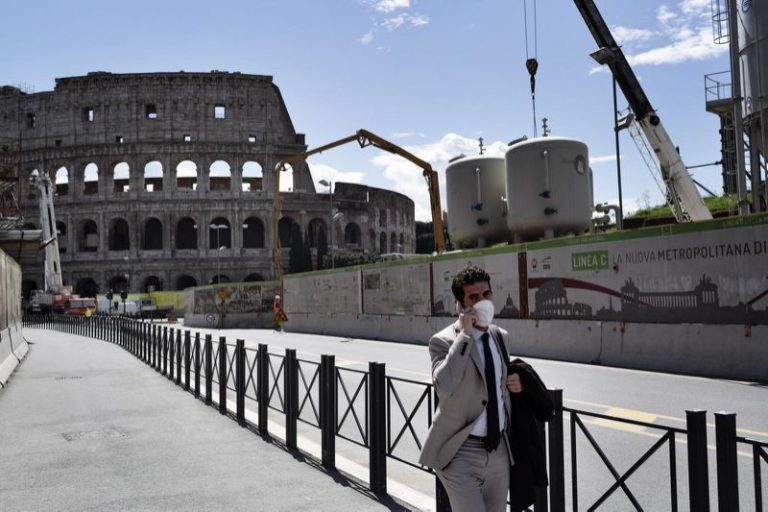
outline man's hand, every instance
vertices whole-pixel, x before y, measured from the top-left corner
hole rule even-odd
[[[507,376],[506,383],[509,392],[514,393],[519,393],[523,391],[522,382],[521,384],[520,376],[516,373]]]
[[[477,316],[473,308],[470,307],[465,309],[459,313],[459,322],[461,326],[461,331],[468,335],[473,331]]]

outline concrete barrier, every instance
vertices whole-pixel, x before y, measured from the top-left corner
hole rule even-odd
[[[21,270],[17,262],[0,250],[0,289],[2,293],[0,297],[0,386],[5,386],[12,373],[27,353],[29,349],[22,332],[21,293]]]

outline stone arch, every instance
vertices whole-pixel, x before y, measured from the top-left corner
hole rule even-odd
[[[68,241],[67,232],[67,226],[65,222],[57,220],[56,222],[57,240],[60,253],[67,253],[67,239]]]
[[[176,281],[176,285],[175,290],[183,290],[187,288],[194,287],[198,285],[197,281],[194,277],[184,274],[186,275],[181,275],[177,277]]]
[[[231,167],[229,163],[223,160],[216,160],[209,166],[209,189],[212,191],[229,191],[231,188],[231,177],[232,179]]]
[[[377,239],[376,234],[374,229],[369,229],[368,238],[369,236],[369,251],[372,252],[376,252],[377,243]]]
[[[385,232],[381,232],[379,236],[379,253],[384,255],[387,251],[387,236]]]
[[[255,282],[264,281],[262,274],[258,273],[252,273],[248,275],[244,278],[243,282]]]
[[[344,235],[344,245],[354,245],[361,246],[361,230],[358,224],[351,222],[345,226]]]
[[[83,278],[78,280],[76,284],[74,289],[75,293],[81,296],[86,297],[95,297],[99,293],[99,289],[98,285],[94,279],[89,277],[87,278]]]
[[[280,244],[282,248],[287,248],[290,246],[291,236],[293,229],[293,225],[298,226],[298,223],[292,218],[288,216],[284,216],[279,220],[278,225],[278,233]]]
[[[55,191],[55,195],[60,196],[68,195],[69,189],[69,172],[66,166],[62,166],[57,169],[54,179]]]
[[[110,223],[108,235],[108,247],[110,251],[125,251],[130,249],[130,230],[128,222],[123,218],[118,217],[111,220]]]
[[[210,281],[210,284],[229,283],[233,282],[230,279],[227,275],[218,273],[214,273]]]
[[[399,238],[399,244],[400,252],[404,253],[408,251],[405,250],[405,238],[403,233],[400,233]]]
[[[198,245],[198,238],[197,234],[198,226],[195,220],[189,217],[184,217],[177,222],[176,229],[176,249],[197,249]]]
[[[176,165],[176,190],[197,190],[198,184],[198,167],[196,163],[190,160],[183,160]]]
[[[129,287],[128,278],[124,275],[115,275],[108,280],[108,289],[114,293],[118,294],[124,291],[129,292]]]
[[[142,291],[145,293],[150,293],[153,291],[163,291],[163,284],[159,277],[152,275],[147,277],[143,280]]]
[[[224,217],[215,217],[209,226],[209,249],[217,249],[221,247],[229,248],[233,247],[231,242],[232,238],[231,225],[228,219]]]
[[[390,236],[390,252],[395,253],[399,252],[397,249],[397,237],[395,232],[392,232]]]
[[[243,248],[265,248],[265,231],[263,222],[257,217],[253,216],[246,219],[243,225]]]
[[[99,189],[99,170],[97,164],[93,162],[86,164],[83,173],[83,186],[82,191],[83,195],[90,195],[97,194]]]
[[[118,193],[124,193],[130,191],[130,167],[128,163],[124,161],[122,161],[114,165],[113,170],[113,192]]]
[[[155,217],[150,217],[144,222],[143,239],[143,250],[163,250],[163,226],[161,221]]]
[[[253,161],[248,161],[243,164],[242,171],[242,192],[251,192],[263,190],[263,169],[260,163]]]
[[[322,219],[318,218],[314,218],[309,222],[308,229],[308,241],[310,248],[317,248],[321,245],[327,246],[328,242],[327,237],[327,223]],[[323,241],[321,244],[321,237]]]
[[[157,192],[163,190],[163,178],[164,170],[161,162],[157,160],[153,160],[146,163],[144,167],[143,186],[143,190],[150,192]]]
[[[285,170],[280,173],[281,166],[279,162],[275,168],[275,175],[280,174],[280,185],[279,190],[282,192],[294,192],[294,171],[292,165],[286,165]]]
[[[95,252],[98,250],[99,242],[99,231],[97,223],[91,219],[86,219],[80,222],[78,241],[78,246],[77,250],[80,252]]]

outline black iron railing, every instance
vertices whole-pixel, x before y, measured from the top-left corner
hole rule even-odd
[[[388,376],[384,364],[371,362],[367,371],[336,367],[333,355],[322,355],[320,362],[298,359],[294,349],[286,349],[284,354],[270,354],[266,344],[259,344],[257,349],[246,347],[243,339],[230,345],[223,336],[216,341],[210,336],[166,326],[122,318],[96,316],[89,319],[59,315],[25,316],[23,326],[52,329],[104,340],[119,345],[189,393],[212,406],[215,395],[219,412],[232,416],[240,425],[254,427],[263,435],[269,435],[268,411],[281,414],[285,422],[285,443],[288,449],[297,449],[297,422],[320,429],[322,465],[335,470],[336,438],[341,438],[369,451],[369,488],[378,494],[387,492],[387,459],[391,459],[426,473],[432,471],[418,464],[417,456],[438,405],[432,384]],[[562,390],[551,390],[556,415],[541,431],[547,438],[549,491],[538,493],[535,512],[598,509],[618,493],[623,494],[636,510],[643,510],[643,498],[658,496],[659,489],[634,489],[628,480],[656,454],[666,452],[669,486],[665,509],[676,511],[685,493],[690,511],[709,512],[710,506],[706,411],[686,411],[686,429],[563,407]],[[718,510],[739,511],[738,446],[749,447],[753,464],[750,481],[754,484],[754,510],[763,511],[763,467],[768,464],[768,443],[737,435],[735,414],[715,413],[715,425],[718,499]],[[660,437],[623,472],[618,470],[588,425],[598,421],[616,422],[657,432]],[[580,503],[584,486],[580,464],[585,449],[596,454],[612,477],[597,499],[587,504]],[[678,485],[681,458],[675,450],[678,439],[687,443],[687,493]],[[436,479],[436,511],[451,510]],[[257,424],[251,424],[246,418],[246,400],[256,403]],[[568,451],[566,448],[565,415],[568,419]],[[565,455],[569,452],[570,468],[566,474]],[[228,407],[232,392],[235,398],[234,410]],[[570,487],[570,500],[566,499],[566,487]]]

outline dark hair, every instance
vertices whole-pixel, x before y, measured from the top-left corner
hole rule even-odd
[[[490,286],[490,275],[480,267],[472,265],[468,265],[457,273],[452,282],[451,289],[454,296],[463,307],[464,303],[464,285],[472,284],[478,282],[488,282]]]

